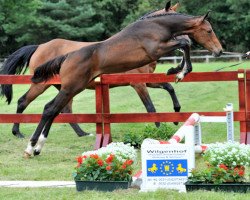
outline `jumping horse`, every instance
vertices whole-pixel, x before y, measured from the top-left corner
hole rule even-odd
[[[79,49],[83,47],[95,44],[94,42],[79,42],[62,39],[55,39],[40,45],[31,45],[23,47],[19,49],[9,56],[3,65],[0,74],[20,74],[25,72],[28,66],[31,74],[33,74],[36,68],[40,65],[56,57]],[[129,85],[133,87],[139,96],[145,107],[148,112],[156,112],[156,110],[148,92],[147,87],[164,89],[164,90],[168,91],[172,99],[175,112],[179,112],[181,107],[174,90],[171,84],[167,83],[151,83],[143,84],[145,83],[136,84],[130,83]],[[38,84],[31,84],[29,90],[18,100],[16,113],[23,113],[30,103],[51,86],[52,85]],[[150,16],[157,13],[159,14],[176,12],[180,4],[178,3],[172,6],[170,0],[164,9],[163,9],[148,13],[140,18],[142,19],[146,16]],[[156,66],[156,62],[152,62],[142,67],[123,72],[126,73],[154,73]],[[13,94],[12,85],[1,85],[1,95],[6,97],[6,101],[10,104],[11,103]],[[12,134],[22,139],[24,136],[20,131],[20,123],[14,123],[12,130]],[[74,123],[70,123],[71,126],[77,134],[79,136],[84,136],[89,134],[80,128],[78,124]],[[181,73],[185,65],[184,59],[176,68],[171,68],[168,73]],[[60,111],[63,113],[72,113],[72,100]],[[95,89],[95,84],[92,82],[88,84],[87,89]],[[60,87],[59,85],[54,85],[59,91]],[[122,85],[110,85],[110,87],[116,87]],[[190,39],[186,36],[179,36],[179,38],[185,37],[183,38]],[[159,127],[160,123],[156,122],[156,126]]]
[[[42,117],[35,131],[32,135],[25,151],[25,156],[29,158],[32,154],[39,155],[44,145],[49,133],[50,128],[55,118],[74,96],[83,91],[94,78],[102,74],[119,73],[141,67],[158,59],[163,55],[173,50],[181,48],[185,51],[190,43],[185,38],[172,40],[179,35],[187,35],[210,51],[216,56],[220,56],[222,52],[222,47],[211,26],[207,19],[208,13],[203,16],[191,16],[179,13],[166,13],[164,14],[157,14],[146,17],[131,24],[107,40],[85,47],[65,55],[58,57],[43,64],[36,69],[32,78],[33,83],[40,83],[51,78],[56,74],[59,74],[61,79],[61,87],[59,92],[54,99],[45,105]],[[187,66],[191,67],[191,63],[187,54],[183,54],[186,56]]]

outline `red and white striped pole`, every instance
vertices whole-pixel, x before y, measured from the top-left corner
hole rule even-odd
[[[168,141],[159,141],[161,145],[162,144],[175,144],[180,142],[184,137],[186,133],[188,134],[185,139],[186,141],[189,137],[193,137],[194,129],[195,124],[199,122],[199,118],[200,118],[199,114],[195,113],[193,113],[185,122],[177,131]],[[193,134],[190,134],[191,133]]]

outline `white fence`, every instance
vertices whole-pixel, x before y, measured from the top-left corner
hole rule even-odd
[[[221,56],[217,58],[212,56],[213,55],[207,55],[195,56],[191,56],[191,61],[196,60],[194,59],[199,60],[197,59],[201,60],[205,60],[206,63],[209,63],[211,59],[235,59],[239,60],[240,63],[242,60],[242,55],[240,54],[232,54],[230,55],[221,55]],[[158,60],[161,61],[173,61],[175,64],[182,60],[182,56],[172,56],[168,57],[162,57]]]

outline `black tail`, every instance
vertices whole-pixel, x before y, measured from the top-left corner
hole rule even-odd
[[[62,64],[65,60],[67,58],[67,54],[65,55],[56,57],[56,58],[49,61],[43,64],[36,68],[36,69],[32,78],[31,79],[33,83],[38,83],[49,80],[51,78],[56,74],[59,74],[60,69]]]
[[[29,64],[30,59],[31,57],[38,47],[38,45],[28,45],[30,46],[25,46],[19,49],[12,54],[8,56],[7,60],[5,61],[4,62],[0,70],[0,74],[11,75],[25,73]],[[13,94],[12,85],[8,85],[1,85],[0,88],[0,96],[5,96],[6,98],[6,103],[7,101],[9,105],[10,104],[12,99]]]

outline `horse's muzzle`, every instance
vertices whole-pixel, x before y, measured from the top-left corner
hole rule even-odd
[[[246,53],[241,57],[245,59],[250,59],[250,51]]]
[[[213,56],[216,57],[220,57],[222,55],[223,51],[221,49],[220,51],[214,52],[213,51]]]

